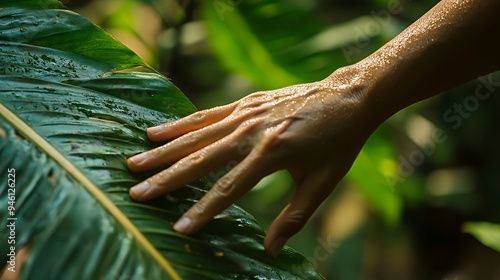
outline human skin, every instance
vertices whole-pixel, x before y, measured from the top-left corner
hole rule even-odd
[[[211,190],[185,213],[173,226],[180,233],[193,234],[246,193],[265,176],[279,170],[285,169],[289,171],[297,185],[294,196],[268,229],[264,243],[265,251],[276,257],[289,238],[299,231],[322,202],[327,198],[347,172],[367,139],[379,125],[396,112],[410,105],[485,74],[500,69],[500,54],[498,50],[500,22],[500,0],[443,0],[408,28],[373,54],[358,63],[338,69],[322,81],[290,86],[276,90],[253,93],[231,104],[195,113],[182,119],[151,128],[147,132],[150,140],[160,142],[171,141],[164,145],[128,159],[128,166],[132,171],[139,172],[159,167],[167,163],[175,164],[130,189],[130,194],[134,200],[145,201],[177,189],[196,179],[233,161],[239,162],[233,169],[215,183]]]

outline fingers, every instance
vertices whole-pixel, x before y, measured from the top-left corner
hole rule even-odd
[[[247,192],[260,181],[260,179],[275,171],[271,167],[273,166],[272,162],[263,158],[262,154],[254,149],[243,161],[218,181],[206,195],[189,209],[174,225],[174,229],[179,232],[186,234],[194,233],[211,221],[214,217],[222,211],[227,208]]]
[[[334,182],[329,180],[329,176],[323,176],[317,174],[312,174],[305,178],[298,187],[291,201],[274,221],[270,227],[265,237],[264,246],[267,253],[273,256],[277,256],[289,238],[300,231],[320,204],[326,199],[333,189]]]
[[[135,186],[130,190],[130,194],[134,200],[141,201],[145,201],[174,190],[179,188],[201,177],[211,171],[224,166],[231,160],[238,160],[245,156],[239,154],[235,145],[233,144],[235,140],[234,136],[224,138],[184,158],[165,170],[155,175]]]
[[[237,104],[233,103],[227,105],[201,111],[199,111],[179,120],[168,122],[158,126],[148,128],[147,133],[150,140],[159,142],[173,139],[192,131],[208,126],[221,120],[228,116],[234,109]]]
[[[128,159],[127,162],[129,169],[135,172],[143,171],[161,166],[167,163],[171,163],[176,161],[211,144],[216,142],[225,136],[231,133],[235,128],[236,124],[231,124],[230,121],[222,121],[184,135],[164,145],[149,151],[139,154]]]

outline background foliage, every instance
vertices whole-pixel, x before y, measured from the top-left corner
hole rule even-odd
[[[386,122],[369,141],[350,173],[301,233],[291,240],[290,245],[306,255],[327,279],[499,279],[500,254],[484,245],[462,230],[475,234],[493,248],[498,248],[499,233],[496,227],[467,221],[486,221],[500,224],[500,213],[497,202],[500,195],[496,175],[500,169],[499,126],[498,122],[500,99],[497,94],[499,75],[490,75],[478,81],[471,82],[446,94],[415,105],[399,113]],[[290,0],[283,1],[225,0],[191,1],[187,0],[127,0],[91,1],[69,0],[66,5],[102,26],[135,51],[151,65],[165,74],[201,109],[228,103],[254,91],[271,89],[295,83],[320,80],[339,67],[353,63],[369,54],[398,33],[433,6],[437,1],[361,0],[352,1]],[[238,203],[254,215],[266,227],[285,204],[293,191],[292,181],[286,173],[278,173],[265,179]],[[474,103],[474,95],[479,90],[491,93],[487,100]],[[461,106],[465,110],[463,115],[456,109]],[[438,131],[442,138],[432,137]]]

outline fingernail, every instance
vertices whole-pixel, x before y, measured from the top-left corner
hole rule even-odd
[[[128,159],[131,161],[137,166],[144,162],[147,158],[147,154],[143,153],[139,154]]]
[[[273,242],[270,248],[269,253],[274,257],[276,257],[280,252],[286,243],[288,239],[288,238],[284,236],[280,236]]]
[[[149,189],[150,187],[148,182],[146,181],[144,181],[139,184],[135,186],[131,189],[132,195],[135,197],[140,197],[144,195]]]
[[[161,124],[160,126],[156,126],[148,128],[147,131],[150,135],[154,135],[158,134],[164,130],[164,128]]]
[[[191,219],[187,217],[184,217],[175,223],[174,228],[175,231],[183,233],[187,232],[190,229],[191,225]]]

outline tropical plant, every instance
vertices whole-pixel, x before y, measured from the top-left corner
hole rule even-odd
[[[127,195],[130,187],[151,174],[133,174],[128,171],[125,161],[126,157],[155,147],[144,134],[147,127],[184,116],[197,110],[173,84],[150,67],[132,52],[105,32],[82,17],[65,9],[60,2],[53,0],[1,0],[0,5],[0,205],[1,244],[0,261],[10,267],[13,254],[26,247],[29,252],[21,273],[21,279],[287,279],[318,279],[322,278],[303,257],[287,246],[276,259],[263,252],[263,230],[249,214],[234,205],[221,213],[202,231],[192,236],[184,236],[173,231],[172,224],[182,213],[202,196],[216,176],[203,178],[180,190],[146,203],[136,203]],[[16,225],[12,230],[4,231],[7,225]]]

